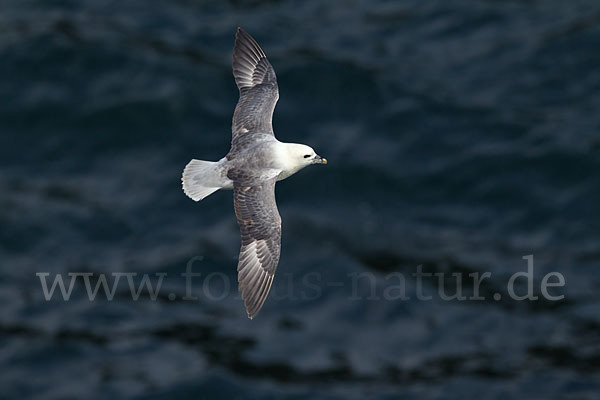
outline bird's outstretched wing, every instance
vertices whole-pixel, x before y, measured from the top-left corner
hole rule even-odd
[[[233,117],[232,128],[232,143],[241,135],[256,133],[269,133],[273,135],[272,116],[277,101],[279,97],[277,81],[274,69],[268,61],[264,52],[258,44],[250,35],[239,27],[236,36],[233,57],[233,73],[240,95]]]
[[[249,318],[254,318],[262,307],[270,291],[280,256],[281,240],[281,219],[277,209],[274,190],[277,177],[257,177],[241,171],[231,170],[228,174],[229,179],[233,179],[235,211],[241,234],[241,246],[237,271],[239,288],[243,298]]]

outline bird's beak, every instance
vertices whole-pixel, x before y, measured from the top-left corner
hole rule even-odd
[[[317,154],[314,158],[314,163],[319,164],[327,164],[327,160],[324,158],[318,155]]]

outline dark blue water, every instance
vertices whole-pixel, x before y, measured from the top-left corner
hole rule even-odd
[[[200,398],[385,399],[596,399],[600,394],[600,54],[600,3],[592,0],[564,1],[245,1],[215,2],[184,0],[131,2],[22,0],[2,3],[0,32],[0,399],[196,399]],[[180,186],[180,172],[191,158],[217,160],[229,150],[231,117],[238,95],[231,73],[231,54],[236,26],[242,26],[260,42],[277,72],[281,96],[273,120],[279,140],[307,143],[328,159],[330,165],[310,167],[276,186],[284,230],[282,257],[272,293],[257,319],[248,320],[234,284],[239,238],[230,192],[218,192],[198,204],[185,197]],[[94,286],[102,273],[112,282],[115,273],[138,273],[132,279],[137,286],[146,273],[156,285],[157,274],[166,274],[155,301],[145,292],[134,302],[124,278],[111,302],[102,295],[90,302],[81,275],[68,302],[57,294],[46,302],[38,273],[46,273],[49,280],[72,273],[89,273]],[[482,301],[443,301],[438,290],[456,291],[453,274],[486,273],[492,275],[480,287]],[[509,276],[527,269],[526,255],[534,255],[533,289],[538,301],[515,301],[507,293]],[[560,272],[566,283],[550,292],[563,300],[547,300],[540,295],[544,275]],[[420,264],[425,272],[442,274],[443,280],[428,278],[421,289],[433,299],[419,301],[414,274]],[[201,276],[192,280],[194,300],[187,300],[184,273],[189,261]],[[407,300],[389,297],[401,274],[406,280]],[[522,279],[516,291],[528,290]]]

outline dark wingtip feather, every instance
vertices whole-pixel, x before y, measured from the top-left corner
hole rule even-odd
[[[239,26],[236,35],[232,60],[233,71],[236,83],[239,89],[248,87],[252,87],[265,81],[275,80],[275,74],[266,57],[265,53],[253,37],[241,28]]]
[[[272,286],[274,278],[274,273],[277,266],[278,258],[278,254],[269,254],[269,245],[262,239],[243,246],[241,247],[238,265],[238,289],[241,294],[249,318],[252,319],[259,313],[265,303]]]

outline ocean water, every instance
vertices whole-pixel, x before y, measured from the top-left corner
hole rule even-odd
[[[590,0],[506,1],[214,1],[187,0],[124,2],[101,0],[61,1],[0,1],[0,226],[0,399],[473,399],[597,399],[600,394],[600,51],[600,2]],[[277,198],[284,229],[281,260],[272,293],[257,319],[248,320],[236,289],[236,261],[240,243],[230,192],[217,192],[198,204],[185,197],[180,185],[181,170],[191,158],[218,160],[229,150],[231,117],[238,95],[231,73],[231,54],[236,27],[242,26],[260,42],[277,73],[281,95],[273,121],[279,140],[307,143],[330,161],[327,166],[311,166],[277,185]],[[526,272],[531,259],[533,301],[512,299],[507,285],[513,273]],[[458,275],[465,296],[475,297],[469,274],[487,274],[478,291],[483,300],[446,300],[439,294],[455,294]],[[50,286],[57,276],[74,283],[70,299],[61,298],[59,286],[47,301],[42,283]],[[105,276],[109,286],[122,274],[111,300],[100,289],[93,301],[88,298],[84,277],[93,289]],[[560,272],[565,284],[548,290],[561,300],[544,298],[541,288],[545,275]],[[137,288],[145,275],[154,286],[163,282],[155,297],[142,287],[139,298],[133,299],[127,279]],[[520,295],[529,288],[521,276],[515,290]],[[437,273],[418,283],[414,273]],[[183,275],[188,269],[200,275],[188,280]]]

